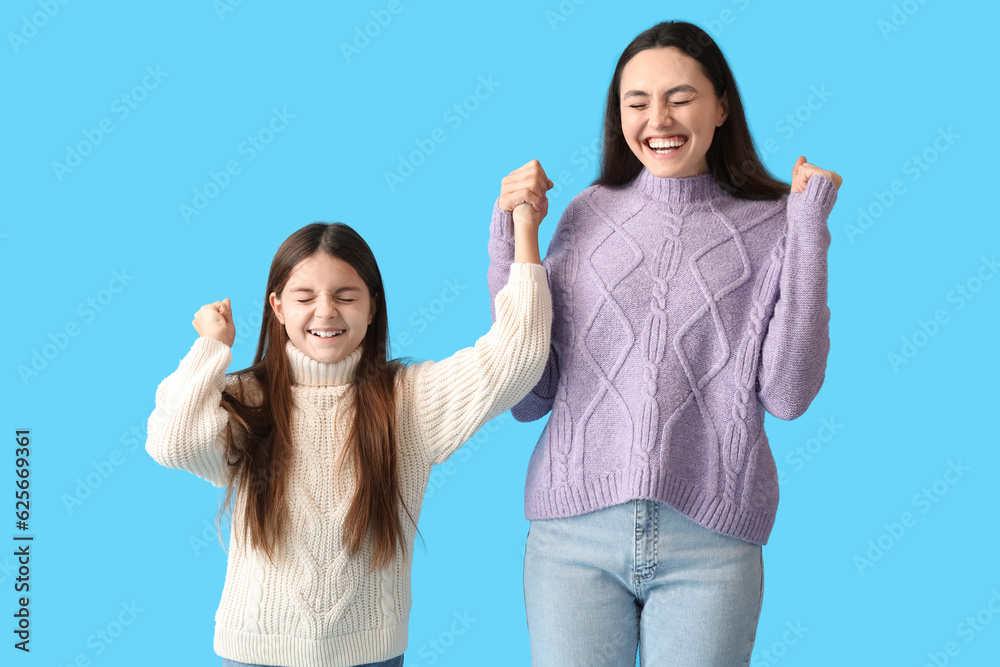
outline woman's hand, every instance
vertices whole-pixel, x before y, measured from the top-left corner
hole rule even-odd
[[[824,170],[814,165],[807,162],[805,156],[800,156],[797,161],[792,171],[791,193],[800,192],[804,192],[809,178],[815,175],[820,175],[828,177],[838,189],[842,183],[842,178],[835,172]]]
[[[502,179],[499,207],[503,210],[512,211],[515,227],[527,224],[536,228],[547,213],[548,203],[546,192],[555,185],[547,177],[538,160],[534,159]]]
[[[226,299],[202,306],[195,314],[192,324],[200,336],[212,338],[232,347],[235,337],[235,325],[232,317],[230,299]]]

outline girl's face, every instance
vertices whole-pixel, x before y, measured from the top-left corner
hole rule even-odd
[[[649,171],[657,177],[689,177],[708,172],[706,154],[711,144],[716,127],[721,126],[728,114],[726,94],[721,100],[716,97],[712,84],[704,75],[698,62],[675,47],[640,50],[623,68],[619,87],[623,135],[632,151]]]
[[[350,355],[362,341],[375,313],[375,302],[362,279],[351,265],[322,251],[318,252],[300,262],[293,270],[280,296],[273,291],[268,299],[276,316],[285,327],[288,337],[298,350],[315,361],[326,363],[341,361]]]

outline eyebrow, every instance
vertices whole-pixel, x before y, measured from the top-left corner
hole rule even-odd
[[[305,287],[296,287],[288,289],[290,292],[297,293],[316,293],[312,289]],[[337,289],[334,293],[337,294],[344,292],[351,291],[361,292],[361,288],[353,286],[348,286]]]
[[[682,84],[674,87],[666,91],[665,95],[669,96],[676,93],[698,93],[697,89],[690,85],[686,84]],[[626,99],[630,97],[647,97],[650,95],[644,91],[638,90],[630,90],[623,95],[622,98]]]

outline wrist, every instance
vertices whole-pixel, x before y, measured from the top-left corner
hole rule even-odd
[[[515,246],[514,261],[520,263],[541,264],[538,242],[537,225],[531,222],[523,222],[514,224],[514,236]]]

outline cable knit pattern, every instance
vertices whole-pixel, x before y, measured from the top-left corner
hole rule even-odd
[[[573,286],[578,276],[579,264],[579,254],[573,247],[567,254],[567,260],[562,267],[561,278],[558,282],[560,286],[559,299],[568,306],[562,310],[558,324],[554,321],[553,328],[560,328],[564,339],[574,340],[575,332],[573,320]],[[558,410],[559,417],[549,424],[555,431],[553,439],[555,477],[565,480],[569,474],[569,458],[575,436],[574,425],[567,410]],[[554,403],[565,407],[566,399],[565,393],[557,390]],[[564,363],[571,363],[573,359],[573,349],[571,345],[566,352]],[[572,230],[567,230],[568,235],[572,235]]]
[[[246,601],[243,613],[243,622],[242,631],[249,633],[261,633],[261,604],[263,599],[265,571],[256,554],[248,554],[247,577],[245,588]]]
[[[408,557],[397,547],[397,557],[386,567],[368,575],[374,552],[369,538],[357,558],[349,557],[342,542],[344,520],[356,487],[349,458],[339,476],[334,462],[346,443],[354,408],[351,384],[362,348],[337,364],[315,362],[286,341],[293,384],[292,451],[289,473],[286,528],[273,564],[242,541],[243,496],[236,497],[225,584],[217,613],[214,646],[218,655],[241,662],[298,667],[346,667],[389,659],[405,652],[410,605],[410,577],[415,528],[401,507],[399,511]],[[496,323],[473,345],[442,361],[408,365],[396,377],[400,490],[414,520],[418,520],[432,465],[442,462],[489,420],[509,409],[540,380],[550,345],[551,302],[543,266],[509,262],[507,284],[496,298]],[[224,374],[233,356],[228,345],[200,336],[175,371],[160,384],[148,426],[147,451],[161,465],[190,471],[220,487],[226,482],[225,431],[228,415],[220,406],[222,389],[236,380]]]
[[[637,498],[660,499],[710,529],[759,544],[767,543],[779,499],[776,469],[763,427],[765,409],[781,419],[794,419],[805,411],[822,384],[829,347],[827,289],[828,216],[836,200],[836,186],[826,177],[811,177],[806,190],[772,202],[736,199],[717,185],[711,173],[688,178],[657,178],[644,168],[630,184],[616,188],[589,186],[570,203],[556,227],[545,261],[554,297],[552,346],[544,374],[532,392],[511,410],[516,419],[527,422],[553,412],[529,462],[524,511],[529,520],[578,515]],[[512,216],[495,205],[491,224],[489,284],[493,295],[503,286],[502,269],[513,256]]]
[[[396,608],[396,600],[393,594],[395,586],[394,568],[390,568],[381,569],[381,594],[380,603],[385,623],[389,625],[396,625],[399,621],[399,614]]]
[[[644,356],[643,389],[643,401],[639,428],[633,437],[637,447],[633,449],[633,459],[630,464],[642,467],[649,466],[649,457],[657,441],[657,427],[659,423],[659,405],[656,399],[658,370],[666,352],[668,315],[666,308],[666,300],[671,280],[676,273],[680,262],[682,243],[678,235],[680,219],[667,211],[663,216],[664,238],[652,258],[651,271],[653,286],[649,313],[644,323],[641,341]]]

